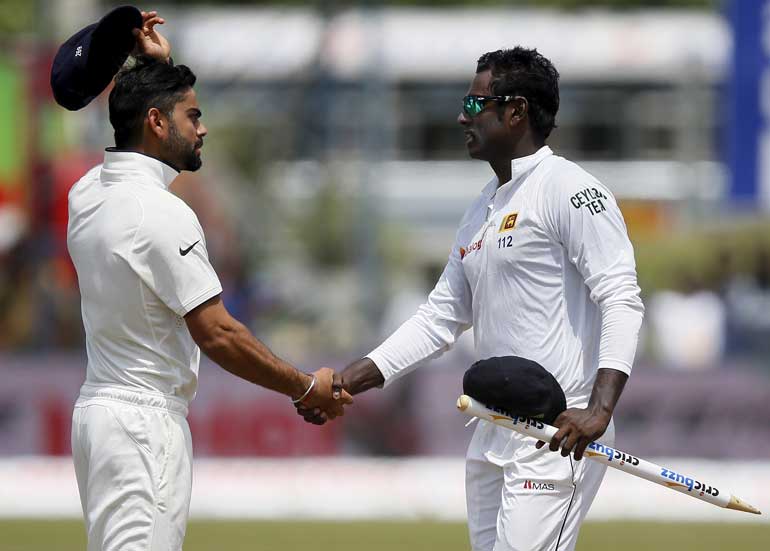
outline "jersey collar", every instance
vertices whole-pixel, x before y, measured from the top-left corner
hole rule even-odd
[[[500,189],[510,185],[516,184],[521,182],[525,176],[529,174],[541,161],[550,156],[553,155],[553,151],[548,146],[544,146],[532,154],[527,156],[514,159],[511,161],[512,171],[512,177],[509,181],[499,185],[497,177],[493,177],[491,181],[486,185],[482,192],[491,198],[495,196]]]
[[[522,157],[513,159],[511,163],[512,171],[512,181],[516,181],[523,175],[531,171],[543,160],[547,157],[552,155],[553,153],[549,146],[545,145],[532,154],[524,157]]]
[[[102,181],[120,182],[125,181],[135,182],[139,177],[142,182],[157,186],[167,190],[173,180],[178,176],[179,172],[167,164],[155,158],[139,152],[119,150],[112,148],[106,148],[101,177]]]

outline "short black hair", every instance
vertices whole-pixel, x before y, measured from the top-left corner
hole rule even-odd
[[[559,105],[559,74],[551,62],[535,49],[516,47],[512,49],[504,49],[485,53],[478,60],[476,73],[490,70],[492,75],[491,90],[494,95],[518,95],[527,99],[529,107],[528,113],[531,128],[536,135],[545,140],[556,126],[555,120]]]
[[[197,76],[185,65],[173,65],[143,56],[138,56],[132,66],[119,72],[115,79],[115,84],[109,96],[109,117],[114,130],[115,144],[118,149],[136,146],[141,142],[144,117],[150,108],[155,107],[168,116],[172,113],[175,106],[183,97],[186,92],[194,86]]]

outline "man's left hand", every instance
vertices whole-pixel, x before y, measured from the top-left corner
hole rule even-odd
[[[601,437],[604,433],[611,417],[593,412],[588,409],[576,408],[569,408],[560,414],[553,423],[559,429],[550,442],[549,449],[553,451],[558,451],[561,444],[561,455],[567,457],[573,450],[575,460],[581,460],[587,445]],[[546,444],[541,441],[536,445],[539,450]]]
[[[158,61],[166,62],[170,59],[171,47],[168,41],[160,32],[155,29],[155,26],[164,24],[165,20],[155,11],[146,12],[141,11],[143,22],[141,29],[134,29],[133,33],[136,39],[136,53],[157,59]]]

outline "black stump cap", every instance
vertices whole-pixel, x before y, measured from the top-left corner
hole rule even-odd
[[[141,12],[133,6],[122,6],[112,10],[99,21],[82,29],[69,38],[59,49],[54,59],[51,72],[51,85],[54,97],[58,104],[67,109],[73,111],[83,108],[106,88],[120,69],[135,45],[135,38],[132,33],[133,28],[142,28],[142,19]]]
[[[515,356],[494,357],[476,362],[465,373],[463,379],[463,389],[464,393],[490,408],[499,408],[510,414],[540,419],[550,425],[566,407],[566,400],[563,390],[552,374],[536,362]]]

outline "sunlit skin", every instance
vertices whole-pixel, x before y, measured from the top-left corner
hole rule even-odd
[[[148,12],[142,11],[141,13],[143,22],[142,29],[133,29],[133,33],[136,40],[136,53],[154,58],[164,62],[168,62],[171,52],[171,47],[167,39],[159,32],[155,30],[155,26],[165,24],[165,19],[159,16],[157,11],[152,11]]]
[[[203,145],[203,139],[207,133],[207,129],[201,121],[201,111],[197,101],[196,93],[193,89],[189,89],[175,106],[170,117],[154,107],[148,110],[143,134],[142,147],[143,152],[161,160],[178,170],[184,170],[195,171],[201,167],[201,149]]]
[[[494,102],[487,103],[483,111],[474,117],[470,117],[462,110],[458,116],[457,121],[463,127],[466,146],[471,157],[489,162],[498,179],[499,186],[511,180],[511,160],[533,154],[544,145],[544,141],[536,137],[531,130],[528,119],[528,101],[523,97],[517,96],[514,100],[501,104]],[[487,96],[497,95],[491,88],[492,74],[489,69],[475,74],[467,94]]]

